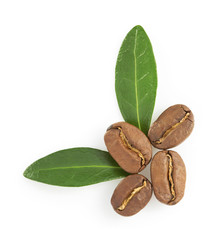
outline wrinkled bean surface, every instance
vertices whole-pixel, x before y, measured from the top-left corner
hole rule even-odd
[[[190,134],[192,132],[194,125],[194,118],[193,114],[189,108],[184,105],[178,104],[173,106],[172,106],[165,110],[152,125],[148,133],[148,136],[153,146],[160,149],[166,149],[174,147],[178,145],[184,141]]]
[[[151,165],[151,179],[155,195],[158,200],[164,203],[169,205],[173,205],[180,201],[184,194],[186,179],[186,169],[184,163],[182,159],[178,153],[174,151],[161,151],[156,153],[152,160]]]
[[[152,195],[152,188],[151,184],[148,179],[143,176],[139,174],[133,174],[135,175],[130,175],[123,179],[116,188],[113,194],[111,199],[111,203],[115,211],[119,214],[123,216],[129,216],[133,215],[137,213],[143,208],[144,208],[149,201]]]
[[[151,159],[152,155],[152,151],[151,144],[149,140],[145,134],[136,127],[128,123],[124,122],[120,122],[112,125],[108,128],[104,138],[105,143],[108,150],[111,155],[120,166],[126,171],[130,173],[137,173],[144,169]]]

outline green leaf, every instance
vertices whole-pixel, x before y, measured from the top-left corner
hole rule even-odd
[[[115,84],[116,94],[120,110],[125,121],[136,126],[146,134],[148,132],[150,125],[155,102],[157,85],[157,77],[156,64],[151,44],[147,34],[141,26],[135,26],[127,35],[122,44],[118,57],[116,67],[116,80]]]
[[[108,152],[90,148],[74,148],[58,151],[38,160],[32,164],[25,170],[24,175],[25,177],[36,181],[45,183],[53,185],[64,186],[76,187],[88,185],[111,180],[121,178],[129,175],[119,167],[109,154]]]

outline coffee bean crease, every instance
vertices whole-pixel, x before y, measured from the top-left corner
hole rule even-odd
[[[147,186],[146,180],[144,180],[142,186],[140,186],[134,189],[133,190],[130,194],[122,203],[120,207],[118,207],[119,212],[120,211],[123,211],[126,207],[129,202],[137,193],[141,191],[141,189],[142,189]]]
[[[141,159],[141,164],[142,166],[145,165],[145,159],[143,155],[139,150],[135,148],[131,145],[123,132],[122,128],[120,127],[117,128],[120,130],[120,136],[124,145],[128,148],[136,153]]]
[[[186,120],[189,119],[190,112],[186,112],[185,116],[177,123],[170,128],[166,130],[161,138],[156,141],[153,141],[157,144],[160,144],[165,140],[167,136],[169,136],[171,132],[175,129]]]
[[[169,151],[167,154],[169,166],[168,167],[168,178],[170,185],[170,189],[172,197],[172,199],[168,202],[174,201],[176,197],[175,189],[174,185],[173,176],[173,160],[170,154],[169,155]]]

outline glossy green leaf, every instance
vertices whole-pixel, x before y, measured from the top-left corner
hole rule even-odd
[[[118,57],[116,67],[116,79],[115,83],[116,94],[120,110],[125,121],[134,125],[140,129],[147,135],[150,125],[155,102],[157,85],[157,77],[156,64],[151,43],[144,29],[140,26],[135,26],[127,35],[122,44]]]
[[[108,152],[90,148],[73,148],[56,152],[38,160],[32,164],[25,170],[24,175],[27,178],[43,183],[61,186],[67,186],[76,187],[88,185],[111,180],[121,178],[129,175],[119,167],[109,154]]]

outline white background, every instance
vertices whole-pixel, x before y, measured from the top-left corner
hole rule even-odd
[[[24,239],[54,239],[156,239],[222,239],[223,191],[222,182],[223,162],[222,155],[223,117],[222,112],[223,92],[223,26],[222,1],[181,1],[177,0],[135,1],[99,1],[19,0],[21,1],[0,0],[0,79],[1,127],[0,207],[1,228],[0,238],[5,240]],[[174,206],[167,206],[157,201],[154,195],[146,207],[136,215],[131,217],[122,217],[115,213],[110,204],[110,199],[114,189],[120,180],[79,188],[66,188],[47,185],[25,179],[22,174],[26,167],[36,160],[58,150],[75,147],[91,147],[106,150],[103,139],[106,128],[112,123],[123,120],[116,99],[114,85],[114,73],[117,56],[123,39],[129,30],[137,24],[142,25],[149,36],[153,46],[158,68],[158,89],[153,121],[168,107],[181,102],[191,108],[195,116],[195,127],[191,136],[182,144],[174,149],[183,157],[187,170],[187,179],[185,195],[181,202]],[[149,166],[143,173],[149,178]]]

